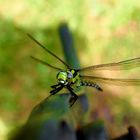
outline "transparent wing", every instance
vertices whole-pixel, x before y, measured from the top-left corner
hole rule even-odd
[[[97,83],[110,84],[111,84],[119,86],[140,86],[140,79],[119,79],[107,78],[101,77],[87,76],[81,76],[81,80],[90,81]]]
[[[56,70],[60,70],[58,71],[63,70],[59,68],[51,65],[46,62],[32,56],[31,57],[31,58],[38,62],[42,64],[50,67]]]
[[[34,41],[42,48],[47,52],[53,56],[66,66],[68,68],[70,68],[70,66],[65,62],[53,53],[45,47],[33,37],[29,34],[26,34]]]
[[[140,57],[136,58],[127,60],[114,63],[101,64],[87,67],[79,69],[76,70],[81,71],[98,70],[125,70],[132,69],[138,67],[140,67]]]

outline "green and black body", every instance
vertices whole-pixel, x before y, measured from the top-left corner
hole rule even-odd
[[[82,72],[90,71],[103,70],[118,70],[131,69],[140,66],[140,58],[136,58],[123,61],[115,63],[101,64],[87,67],[79,69],[76,69],[72,68],[65,62],[49,50],[40,43],[34,38],[30,35],[28,34],[29,37],[34,41],[42,48],[47,52],[53,56],[66,66],[66,70],[61,70],[63,69],[54,66],[50,64],[35,57],[31,56],[33,59],[41,63],[54,69],[58,71],[58,73],[56,76],[57,80],[57,84],[51,86],[52,90],[50,92],[51,95],[53,95],[57,93],[64,88],[69,89],[67,90],[71,93],[70,106],[71,106],[74,104],[78,97],[74,91],[77,88],[84,86],[94,87],[96,89],[100,91],[103,91],[101,87],[98,85],[101,83],[113,84],[118,85],[140,85],[140,79],[118,79],[99,77],[86,75],[82,75]]]

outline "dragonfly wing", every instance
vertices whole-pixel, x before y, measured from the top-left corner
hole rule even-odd
[[[80,69],[76,69],[81,72],[82,71],[97,70],[125,70],[132,69],[138,67],[140,67],[140,57],[136,58],[127,60],[114,63],[101,64],[87,67]]]
[[[90,81],[97,83],[110,84],[116,85],[119,86],[140,86],[140,79],[117,79],[109,78],[101,77],[87,76],[81,76],[81,80]]]

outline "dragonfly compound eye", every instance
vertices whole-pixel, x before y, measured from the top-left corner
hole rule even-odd
[[[65,85],[67,82],[67,72],[63,71],[60,71],[57,76],[58,82]]]

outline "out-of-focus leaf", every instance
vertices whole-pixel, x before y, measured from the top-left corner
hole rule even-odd
[[[73,39],[70,31],[66,23],[62,23],[59,28],[59,32],[62,44],[63,50],[64,50],[64,54],[66,61],[71,67],[75,68],[79,68],[80,66],[78,58],[75,50],[74,45]]]
[[[62,95],[57,94],[56,95],[50,96],[49,96],[42,101],[37,105],[36,105],[32,111],[30,116],[28,120],[29,121],[33,120],[31,119],[42,117],[40,118],[44,117],[43,118],[45,117],[45,121],[48,117],[49,120],[51,118],[56,119],[60,118],[66,113],[69,111],[69,101],[70,95],[68,94],[60,94]]]
[[[75,140],[76,137],[74,131],[70,125],[69,126],[65,120],[65,115],[68,113],[69,109],[69,94],[60,94],[62,95],[57,94],[57,95],[50,96],[45,99],[40,103],[36,106],[34,108],[26,123],[20,130],[11,140],[53,140]]]

